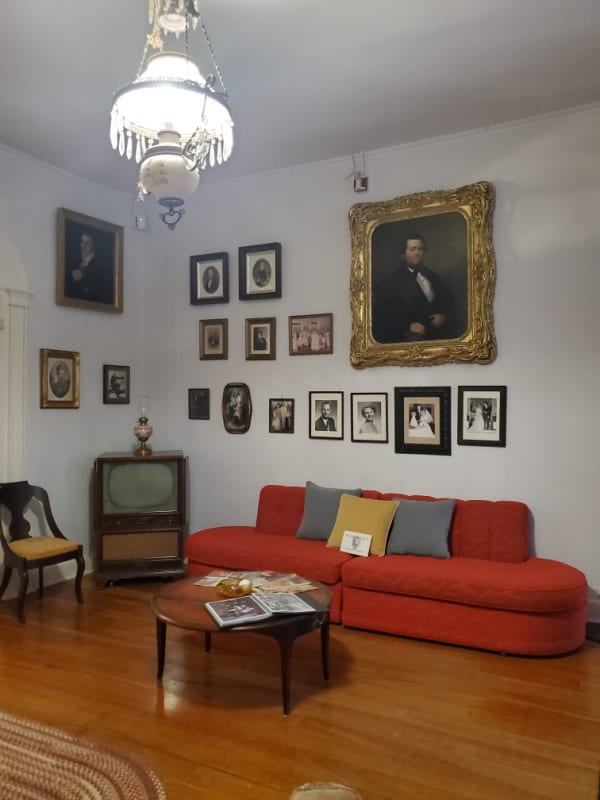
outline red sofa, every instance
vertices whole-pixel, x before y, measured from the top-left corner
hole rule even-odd
[[[300,574],[326,584],[332,592],[331,620],[349,626],[514,654],[533,655],[554,655],[574,650],[584,642],[587,616],[588,589],[585,575],[573,567],[555,560],[527,557],[528,507],[514,501],[456,500],[449,537],[451,558],[397,555],[357,557],[326,547],[326,542],[294,538],[304,513],[304,487],[269,485],[261,489],[255,526],[223,526],[202,530],[188,536],[185,546],[189,575],[203,575],[215,569],[246,570],[269,569]],[[430,497],[367,491],[362,496],[374,499],[436,500]]]

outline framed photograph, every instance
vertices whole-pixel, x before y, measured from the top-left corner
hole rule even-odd
[[[356,442],[367,442],[388,443],[388,397],[387,393],[351,393],[351,441]]]
[[[496,355],[492,305],[495,281],[495,262],[492,239],[493,186],[486,181],[451,190],[422,192],[383,202],[361,203],[352,206],[349,215],[352,251],[351,286],[352,328],[350,350],[351,365],[358,368],[386,365],[414,366],[459,362],[491,363]]]
[[[458,386],[458,445],[466,445],[506,447],[507,386]]]
[[[416,388],[396,387],[394,391],[395,395],[395,452],[444,455],[451,455],[451,427],[450,408],[451,400],[450,387],[433,387]]]
[[[289,355],[298,355],[333,354],[333,313],[293,316],[289,316]]]
[[[210,392],[209,388],[188,388],[188,415],[189,419],[202,420],[208,420],[210,417]]]
[[[343,439],[343,392],[339,391],[331,392],[311,392],[309,394],[309,438]]]
[[[228,319],[208,319],[199,321],[200,360],[215,360],[220,359],[224,360],[228,358]]]
[[[281,275],[281,243],[276,242],[266,244],[242,247],[238,248],[239,258],[239,299],[244,300],[280,298],[282,294]]]
[[[250,427],[252,415],[252,407],[250,391],[246,383],[229,383],[224,387],[222,399],[222,413],[225,430],[229,433],[235,434],[247,432]]]
[[[274,360],[276,357],[276,320],[273,316],[268,318],[258,318],[246,319],[246,326],[245,330],[246,338],[246,360]]]
[[[55,300],[57,304],[93,310],[122,313],[123,309],[123,227],[106,222],[59,207],[57,214],[57,271]]]
[[[80,397],[79,382],[80,352],[47,349],[40,349],[40,408],[79,408]]]
[[[294,399],[286,398],[269,398],[269,433],[294,433]]]
[[[228,252],[218,252],[210,254],[190,256],[190,304],[195,305],[229,302],[229,277]]]
[[[103,404],[130,404],[130,366],[108,365],[103,365]]]

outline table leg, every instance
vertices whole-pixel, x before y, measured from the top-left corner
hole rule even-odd
[[[288,715],[290,711],[290,694],[291,672],[291,660],[292,644],[295,637],[291,637],[288,629],[277,632],[274,636],[279,643],[280,651],[281,673],[283,711],[284,715]]]
[[[156,623],[157,660],[157,679],[161,681],[163,674],[165,657],[166,639],[166,623],[157,618]]]
[[[329,626],[330,628],[329,612],[326,612],[323,617],[323,620],[321,624],[321,655],[323,675],[325,680],[329,680]]]

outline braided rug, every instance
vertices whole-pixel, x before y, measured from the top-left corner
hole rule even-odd
[[[86,740],[77,738],[54,728],[14,717],[0,712],[0,800],[166,800],[166,795],[156,775],[127,758]]]

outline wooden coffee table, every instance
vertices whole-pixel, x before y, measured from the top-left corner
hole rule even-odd
[[[324,679],[329,680],[329,607],[332,593],[321,583],[311,580],[316,589],[299,594],[304,600],[315,607],[314,613],[306,613],[274,616],[262,621],[221,628],[204,608],[206,601],[222,600],[214,587],[204,587],[196,584],[198,576],[171,583],[152,599],[152,609],[156,617],[157,655],[157,679],[162,680],[165,658],[167,624],[186,629],[204,632],[205,651],[210,653],[212,633],[233,634],[237,632],[249,632],[270,636],[278,642],[280,650],[283,709],[285,716],[290,710],[291,653],[294,640],[300,636],[320,628],[321,638],[321,660]]]

